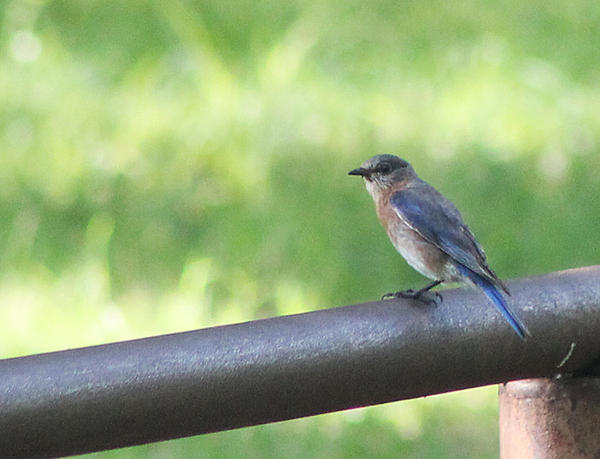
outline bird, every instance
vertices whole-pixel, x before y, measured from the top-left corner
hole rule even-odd
[[[377,214],[393,245],[410,266],[433,282],[418,290],[408,290],[385,294],[382,298],[411,298],[428,303],[444,300],[439,292],[429,292],[434,287],[445,282],[455,282],[477,287],[489,298],[519,337],[524,339],[531,334],[518,316],[510,309],[502,292],[510,296],[508,288],[489,266],[484,250],[464,221],[457,207],[432,186],[420,178],[408,162],[392,154],[380,154],[368,159],[358,168],[352,170],[347,174],[363,177],[367,190],[374,200]]]

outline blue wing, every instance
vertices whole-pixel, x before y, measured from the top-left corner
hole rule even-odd
[[[390,199],[390,203],[398,216],[412,229],[417,232],[425,239],[436,246],[460,264],[508,292],[507,288],[497,277],[488,265],[485,254],[472,233],[463,221],[461,214],[455,206],[435,189],[423,181],[419,181],[416,186],[404,189],[393,193]]]

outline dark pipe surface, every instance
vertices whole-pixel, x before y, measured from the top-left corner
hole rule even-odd
[[[592,364],[600,354],[600,265],[509,282],[511,305],[530,329],[532,337],[523,343],[480,291],[445,290],[443,303],[434,308],[407,300],[388,300],[136,340],[4,360],[0,361],[0,457],[38,457],[61,456],[121,447],[283,420],[524,378],[539,377],[577,370]]]

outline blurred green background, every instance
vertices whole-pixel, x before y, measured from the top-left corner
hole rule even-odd
[[[345,174],[373,154],[395,153],[412,162],[421,176],[453,199],[484,246],[498,275],[510,278],[599,263],[595,245],[600,224],[600,4],[596,1],[374,1],[370,2],[209,0],[201,1],[5,1],[0,3],[0,358],[134,338],[371,300],[387,291],[424,285],[425,281],[396,254],[376,220],[373,205],[359,180]],[[98,454],[91,457],[211,458],[494,457],[498,455],[496,389],[488,388]]]

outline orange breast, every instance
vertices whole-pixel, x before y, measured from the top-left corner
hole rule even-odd
[[[380,193],[379,198],[376,202],[376,208],[377,214],[381,223],[385,229],[392,243],[396,249],[412,267],[427,277],[437,280],[452,277],[448,271],[448,256],[437,247],[425,239],[417,232],[410,228],[395,212],[389,201],[393,192],[398,191],[397,189],[393,191],[387,190]]]

